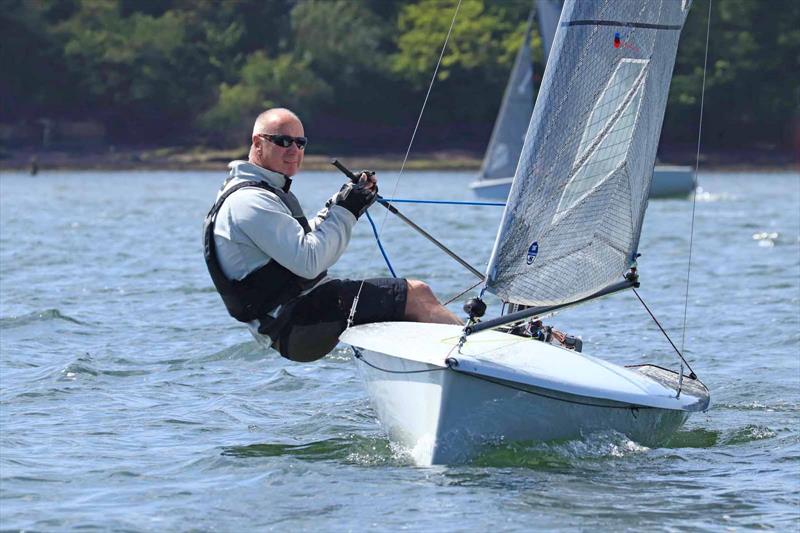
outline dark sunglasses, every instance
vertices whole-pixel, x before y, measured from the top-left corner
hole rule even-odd
[[[285,148],[289,148],[293,141],[299,149],[303,150],[306,146],[309,140],[305,137],[293,137],[288,135],[276,134],[258,134],[259,136],[264,138],[276,145]]]

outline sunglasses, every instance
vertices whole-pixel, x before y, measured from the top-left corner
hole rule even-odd
[[[276,134],[258,134],[258,136],[262,137],[276,145],[285,148],[289,148],[294,141],[298,149],[303,150],[306,146],[309,140],[305,137],[293,137],[288,135]]]

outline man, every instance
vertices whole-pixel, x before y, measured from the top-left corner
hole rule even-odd
[[[352,324],[386,321],[410,321],[461,324],[460,320],[440,304],[428,286],[421,281],[390,278],[359,280],[330,279],[325,272],[341,257],[349,242],[353,225],[377,197],[377,179],[364,171],[358,183],[346,182],[312,221],[306,221],[296,197],[290,192],[291,178],[300,170],[307,142],[301,120],[289,109],[275,108],[263,112],[255,121],[248,161],[232,161],[230,173],[206,219],[204,231],[205,259],[213,281],[229,312],[234,318],[247,323],[258,340],[265,339],[285,357],[295,361],[314,361],[329,353],[337,344],[339,334],[346,328],[354,297],[360,296]]]

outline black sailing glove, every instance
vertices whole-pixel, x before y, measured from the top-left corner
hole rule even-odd
[[[365,188],[366,182],[353,183],[352,181],[348,181],[342,187],[339,192],[334,198],[334,204],[348,209],[357,219],[376,201],[378,188],[376,184],[372,189]]]

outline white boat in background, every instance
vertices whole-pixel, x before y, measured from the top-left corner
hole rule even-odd
[[[518,52],[506,87],[501,105],[483,161],[478,179],[469,185],[476,195],[483,198],[505,200],[508,196],[534,105],[533,69],[530,39],[534,10],[532,10],[528,22],[523,43]],[[649,198],[673,198],[688,197],[697,186],[693,170],[690,166],[654,165]],[[544,57],[548,58],[561,10],[561,2],[557,0],[536,0],[535,9],[538,26],[544,49]]]
[[[419,465],[468,461],[487,443],[578,438],[592,432],[614,430],[648,445],[658,444],[680,427],[691,413],[708,409],[710,393],[692,372],[688,375],[651,365],[621,366],[563,347],[513,333],[509,326],[534,327],[535,319],[557,310],[638,286],[636,258],[653,168],[680,32],[689,8],[689,0],[638,0],[634,2],[566,0],[552,50],[482,287],[518,311],[480,322],[479,299],[472,301],[467,326],[395,322],[348,327],[339,339],[350,346],[379,419],[392,440],[408,448]]]
[[[696,180],[692,167],[679,165],[655,165],[649,195],[650,199],[687,198],[696,188]],[[470,183],[470,187],[478,197],[488,199],[507,200],[513,179],[511,176],[504,178],[483,178]]]
[[[693,168],[689,166],[675,165],[655,165],[649,195],[650,199],[657,198],[686,198],[696,189],[697,185],[696,179]]]

